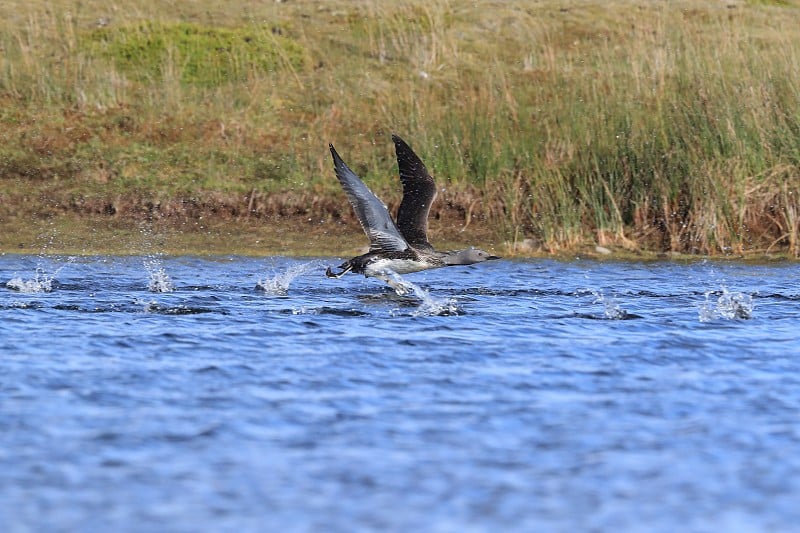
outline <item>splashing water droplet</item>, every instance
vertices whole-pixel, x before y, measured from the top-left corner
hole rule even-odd
[[[305,263],[298,264],[290,267],[284,271],[277,273],[273,272],[273,275],[257,282],[256,288],[261,290],[270,295],[279,296],[283,296],[287,295],[290,284],[298,277],[309,273],[320,266],[320,261],[312,261]]]
[[[699,306],[699,315],[698,317],[700,322],[708,322],[713,321],[716,317],[716,313],[714,304],[709,300],[710,292],[705,292],[705,299]]]
[[[415,317],[428,316],[446,316],[463,314],[454,298],[441,298],[432,296],[427,291],[415,286],[414,294],[422,300],[422,304],[411,315]]]
[[[748,319],[752,317],[753,307],[754,307],[752,297],[753,296],[739,292],[730,292],[723,286],[723,294],[718,298],[717,305],[717,309],[721,317],[728,319]]]
[[[149,275],[148,286],[148,290],[151,292],[165,293],[174,291],[174,284],[169,276],[163,266],[163,262],[158,256],[147,256],[143,262],[145,268]]]
[[[6,283],[6,288],[24,293],[40,293],[51,292],[59,285],[55,277],[68,265],[74,263],[76,257],[68,257],[61,266],[57,268],[50,274],[43,265],[44,255],[40,255],[38,264],[35,269],[34,278],[25,280],[21,277],[14,277]]]
[[[53,278],[42,272],[37,268],[36,273],[33,279],[25,280],[19,277],[13,278],[6,283],[7,288],[23,293],[36,293],[51,292],[53,289]]]
[[[421,305],[411,314],[415,317],[430,316],[441,316],[461,314],[461,310],[454,299],[450,298],[441,298],[433,296],[426,290],[407,280],[395,272],[390,270],[385,270],[383,273],[384,278],[400,297],[413,293],[413,295],[421,301]]]
[[[705,293],[705,299],[699,308],[699,320],[702,322],[709,322],[718,318],[722,318],[727,320],[744,319],[744,320],[752,318],[754,307],[754,303],[751,295],[738,292],[732,292],[722,285],[722,294],[714,301],[710,301],[711,291]]]
[[[381,271],[377,277],[387,283],[395,292],[399,296],[405,296],[415,292],[415,289],[422,290],[412,283],[407,281],[394,271],[389,269],[386,269]]]
[[[622,320],[628,317],[628,313],[617,304],[614,298],[605,296],[602,291],[592,290],[591,292],[595,298],[594,303],[601,303],[604,307],[604,318],[611,320]]]

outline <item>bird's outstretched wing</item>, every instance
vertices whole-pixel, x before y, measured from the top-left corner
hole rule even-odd
[[[363,229],[370,241],[370,252],[376,252],[402,251],[408,249],[408,244],[396,226],[384,204],[344,162],[331,143],[330,148],[334,163],[335,173],[345,192],[356,214]]]
[[[403,188],[403,197],[397,213],[397,227],[404,238],[413,248],[433,249],[427,238],[427,222],[431,206],[437,194],[436,185],[423,163],[406,142],[396,135],[392,135],[395,146],[400,178]]]

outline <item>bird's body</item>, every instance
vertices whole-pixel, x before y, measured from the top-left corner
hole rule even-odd
[[[340,269],[349,271],[369,277],[376,277],[376,274],[387,269],[399,274],[406,274],[439,267],[446,266],[444,262],[434,255],[422,257],[412,247],[400,252],[385,252],[381,253],[371,252],[353,258],[340,265]]]
[[[340,277],[348,272],[358,273],[382,279],[397,289],[389,273],[404,274],[453,265],[466,265],[498,258],[484,251],[474,248],[444,252],[436,251],[427,239],[427,218],[436,195],[435,183],[420,159],[402,139],[393,134],[403,192],[403,196],[395,223],[386,207],[349,167],[342,161],[332,144],[330,147],[336,174],[365,232],[370,240],[370,248],[367,253],[350,259],[339,266],[340,272],[334,273],[329,267],[326,273],[329,277]]]

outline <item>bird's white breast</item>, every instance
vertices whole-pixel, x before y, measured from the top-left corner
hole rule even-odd
[[[390,270],[398,274],[404,274],[422,271],[436,267],[434,265],[421,261],[416,261],[405,259],[378,259],[368,264],[365,269],[366,276],[373,277],[378,277],[384,274],[386,270]]]

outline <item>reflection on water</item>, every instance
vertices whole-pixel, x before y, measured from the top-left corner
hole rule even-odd
[[[791,531],[800,518],[800,457],[786,451],[798,448],[797,414],[800,409],[799,266],[512,261],[437,270],[396,278],[408,291],[403,296],[382,282],[355,275],[326,279],[323,261],[276,258],[266,260],[235,257],[127,257],[61,258],[2,255],[0,267],[0,515],[8,531],[488,531],[724,531]]]

